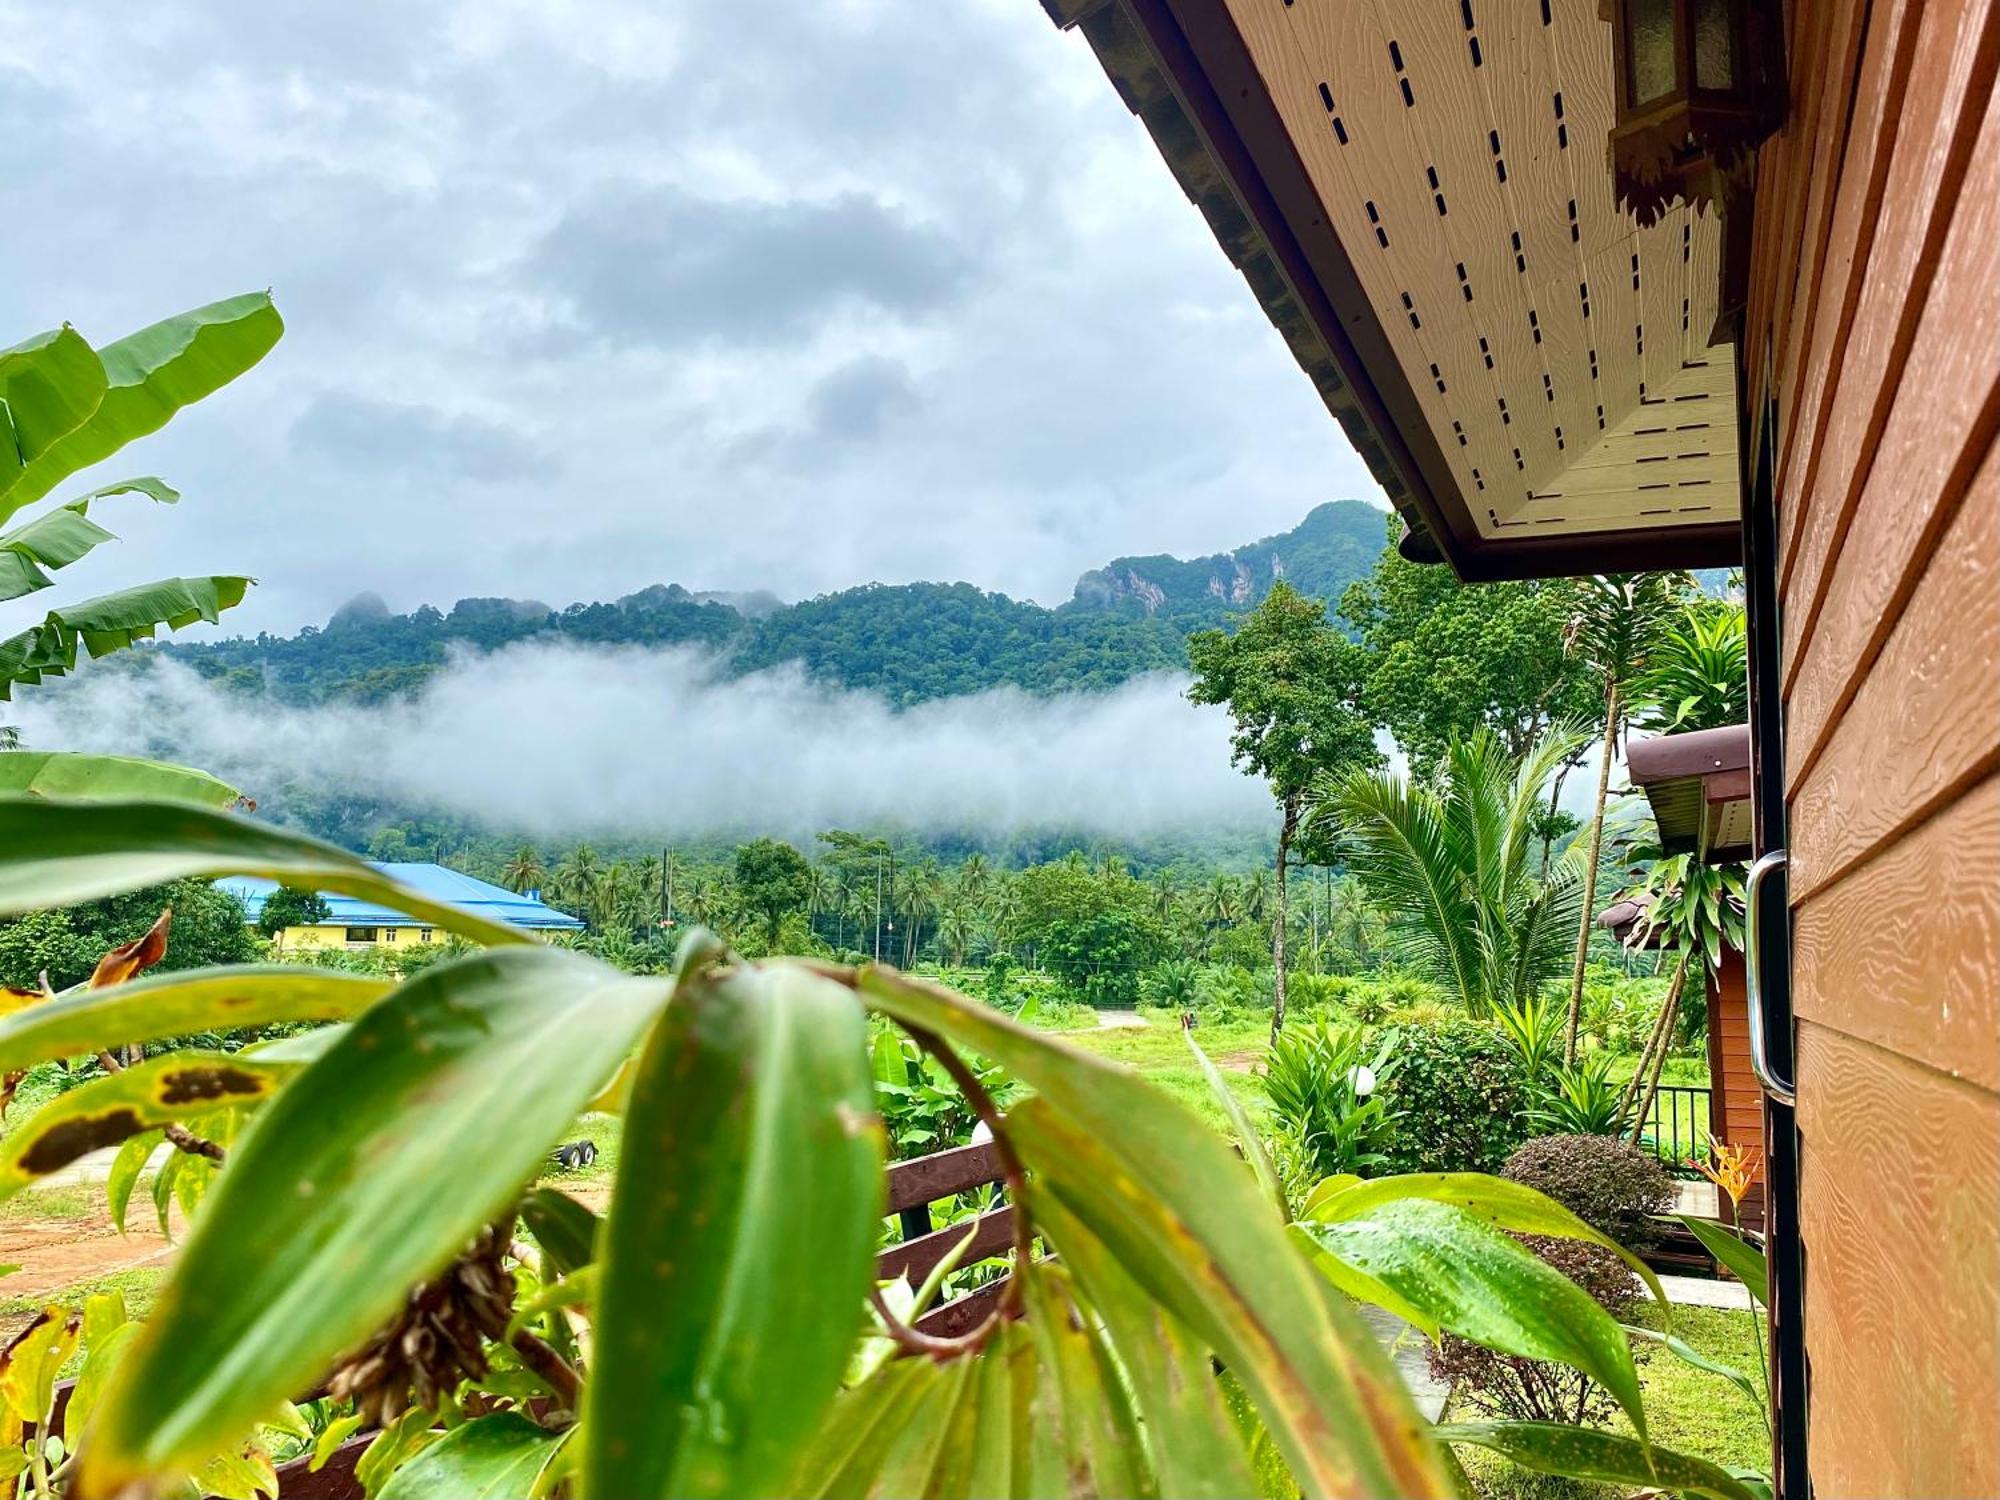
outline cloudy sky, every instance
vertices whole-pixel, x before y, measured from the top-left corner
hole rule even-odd
[[[657,581],[804,595],[869,579],[960,578],[1055,603],[1082,570],[1121,552],[1211,552],[1290,526],[1317,502],[1375,490],[1080,38],[1056,33],[1035,0],[673,0],[492,0],[313,3],[219,0],[0,2],[0,117],[13,229],[0,240],[0,345],[66,319],[100,342],[185,306],[272,286],[290,332],[260,368],[112,466],[163,475],[187,494],[175,513],[131,503],[108,520],[127,542],[78,569],[90,592],[166,572],[246,571],[263,581],[238,623],[287,630],[370,588],[398,607],[491,592],[566,601],[611,596]]]

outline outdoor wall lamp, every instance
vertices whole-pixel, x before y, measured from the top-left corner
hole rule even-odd
[[[1745,173],[1754,147],[1781,125],[1786,112],[1781,20],[1777,0],[1601,0],[1609,5],[1616,76],[1616,122],[1610,134],[1610,155],[1618,201],[1643,225],[1651,225],[1678,199],[1695,207],[1723,200],[1731,180]]]

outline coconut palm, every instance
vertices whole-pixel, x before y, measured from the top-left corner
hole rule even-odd
[[[937,925],[937,938],[945,949],[950,963],[955,967],[963,967],[967,952],[976,940],[977,927],[969,910],[964,905],[956,904],[948,907],[940,914]]]
[[[586,906],[590,901],[598,879],[602,872],[602,861],[588,844],[579,844],[550,871],[549,883],[552,890],[561,900]]]
[[[1583,901],[1577,860],[1566,855],[1543,875],[1531,855],[1536,813],[1549,781],[1583,741],[1581,734],[1561,731],[1545,735],[1517,760],[1491,731],[1481,728],[1469,738],[1452,741],[1434,785],[1386,772],[1355,772],[1314,782],[1309,819],[1317,834],[1337,837],[1350,869],[1389,919],[1387,944],[1399,959],[1452,993],[1474,1015],[1521,1004],[1561,973],[1569,927]]]
[[[1564,1046],[1565,1064],[1574,1064],[1586,964],[1595,911],[1595,899],[1611,766],[1629,716],[1628,694],[1645,671],[1693,587],[1692,576],[1682,571],[1598,576],[1579,580],[1574,611],[1565,633],[1566,648],[1589,667],[1601,684],[1604,705],[1603,741],[1583,874],[1583,899],[1578,918]]]
[[[547,870],[538,851],[533,846],[521,845],[510,857],[502,869],[502,882],[513,892],[522,893],[539,887],[547,881]]]

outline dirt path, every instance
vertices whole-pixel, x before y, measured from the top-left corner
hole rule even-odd
[[[135,1266],[163,1260],[173,1252],[148,1204],[135,1205],[127,1220],[127,1233],[121,1236],[112,1225],[108,1210],[100,1204],[85,1214],[0,1220],[0,1262],[21,1268],[0,1282],[0,1295],[12,1300],[29,1298]],[[177,1210],[171,1219],[177,1239],[185,1227]]]

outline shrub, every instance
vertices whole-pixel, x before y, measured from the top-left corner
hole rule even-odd
[[[1657,1239],[1656,1215],[1672,1204],[1674,1189],[1657,1163],[1624,1142],[1594,1134],[1538,1137],[1517,1149],[1507,1160],[1504,1176],[1546,1193],[1599,1230],[1630,1248],[1643,1248]],[[1500,1354],[1447,1333],[1430,1355],[1432,1377],[1450,1382],[1470,1404],[1492,1415],[1515,1420],[1590,1423],[1608,1419],[1616,1404],[1595,1382],[1565,1366]],[[1620,1259],[1607,1250],[1583,1242],[1518,1235],[1527,1248],[1572,1280],[1615,1316],[1624,1316],[1641,1293],[1638,1280]]]
[[[1215,965],[1205,970],[1199,991],[1208,1005],[1221,1010],[1246,1011],[1260,1007],[1269,1008],[1271,1001],[1270,993],[1255,974],[1234,965]]]
[[[1157,965],[1141,978],[1141,993],[1147,1003],[1167,1009],[1186,1010],[1197,1004],[1200,994],[1200,970],[1190,959],[1171,959]]]
[[[1392,1029],[1399,1068],[1385,1089],[1400,1114],[1399,1129],[1385,1151],[1390,1171],[1496,1171],[1527,1134],[1522,1114],[1529,1102],[1521,1061],[1493,1029],[1462,1019],[1437,1027],[1399,1026]]]
[[[1628,1143],[1600,1135],[1550,1135],[1528,1141],[1508,1157],[1502,1175],[1538,1189],[1617,1242],[1637,1251],[1658,1242],[1660,1227],[1656,1217],[1674,1203],[1674,1186],[1658,1162]]]
[[[1608,1060],[1602,1052],[1581,1058],[1574,1068],[1555,1062],[1538,1103],[1529,1112],[1529,1121],[1537,1128],[1558,1135],[1620,1136],[1630,1125],[1638,1101],[1626,1099],[1626,1083],[1610,1078]]]
[[[1296,1150],[1315,1178],[1350,1172],[1364,1175],[1388,1162],[1384,1151],[1397,1129],[1397,1111],[1386,1095],[1386,1086],[1396,1073],[1393,1039],[1384,1039],[1370,1052],[1358,1031],[1322,1024],[1289,1030],[1271,1047],[1263,1078],[1277,1132]]]

